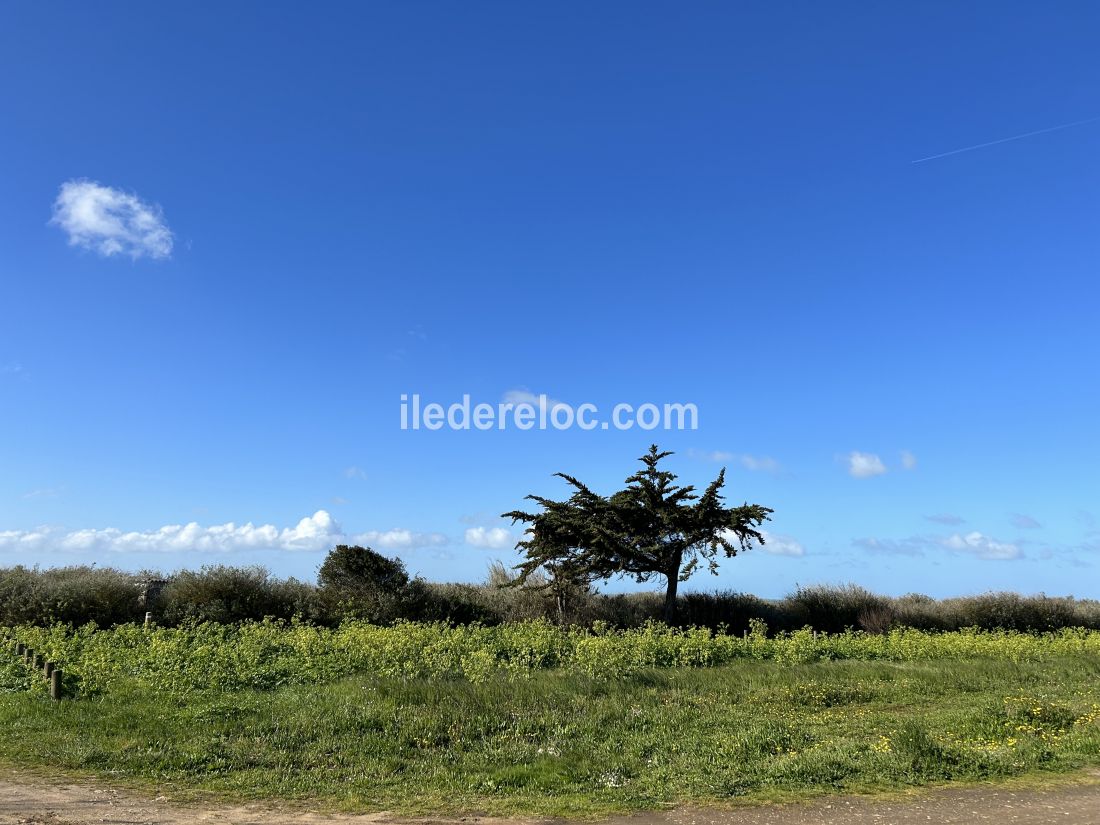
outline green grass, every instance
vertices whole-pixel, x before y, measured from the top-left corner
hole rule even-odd
[[[78,700],[52,704],[37,687],[24,688],[17,665],[0,664],[0,762],[93,774],[238,798],[306,799],[345,808],[409,812],[586,815],[675,804],[802,796],[839,791],[886,790],[946,781],[970,781],[1068,771],[1100,761],[1100,656],[1086,653],[1047,656],[1041,661],[981,658],[910,661],[819,661],[805,664],[747,659],[711,668],[638,668],[615,680],[568,670],[535,670],[520,678],[496,671],[472,681],[457,675],[420,678],[349,676],[335,681],[261,689],[160,692],[135,677],[115,677],[106,691]]]

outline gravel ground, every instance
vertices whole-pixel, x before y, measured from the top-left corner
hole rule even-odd
[[[917,825],[985,822],[1024,825],[1100,825],[1100,771],[1090,771],[1077,782],[1040,789],[989,787],[929,790],[901,800],[860,797],[829,797],[805,804],[766,805],[725,809],[687,808],[617,817],[607,821],[608,825]],[[184,825],[188,823],[217,823],[221,825],[278,825],[334,823],[345,825],[546,825],[544,820],[511,820],[475,817],[459,819],[404,819],[383,813],[364,815],[335,814],[263,803],[239,805],[180,804],[167,797],[123,791],[96,780],[51,780],[38,775],[11,770],[0,772],[0,825]]]

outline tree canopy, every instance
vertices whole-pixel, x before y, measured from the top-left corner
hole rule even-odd
[[[521,582],[540,569],[549,571],[554,579],[589,582],[627,575],[642,583],[661,576],[666,584],[664,616],[667,622],[674,620],[678,583],[685,581],[703,564],[716,574],[719,556],[731,557],[766,539],[758,529],[774,510],[756,503],[726,508],[721,491],[725,483],[725,470],[698,495],[693,486],[676,485],[676,475],[659,467],[661,461],[674,453],[653,446],[640,459],[644,467],[627,479],[625,488],[609,496],[599,495],[573,476],[557,472],[574,490],[568,499],[560,501],[533,495],[526,496],[543,508],[537,513],[515,510],[502,516],[529,525],[525,538],[516,545],[526,558],[517,568]]]
[[[409,578],[402,560],[388,558],[367,547],[338,545],[325,558],[318,572],[318,581],[321,587],[353,592],[376,591],[395,594],[409,583]]]

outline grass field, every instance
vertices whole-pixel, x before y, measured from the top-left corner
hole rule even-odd
[[[542,626],[460,632],[447,648],[441,628],[352,628],[334,631],[272,626],[240,629],[76,631],[18,629],[17,634],[64,661],[75,675],[83,665],[94,687],[77,699],[54,704],[11,654],[0,665],[0,761],[91,773],[241,797],[309,798],[348,808],[443,813],[477,812],[580,815],[677,803],[802,796],[842,790],[887,789],[948,780],[975,780],[1068,770],[1100,762],[1100,634],[938,634],[834,637],[726,638],[649,628],[650,639],[608,631],[597,637]],[[368,634],[375,662],[390,661],[390,669],[360,670],[339,653],[340,632]],[[309,668],[291,672],[284,661],[295,648]],[[435,641],[451,653],[396,642],[412,638]],[[621,671],[592,666],[588,657],[618,661]],[[397,665],[402,659],[435,662],[432,668]],[[578,657],[587,638],[603,646]],[[268,674],[252,686],[244,684],[250,672]],[[508,663],[504,650],[527,663],[523,668]],[[534,656],[549,644],[557,659]],[[220,684],[218,672],[239,675]]]

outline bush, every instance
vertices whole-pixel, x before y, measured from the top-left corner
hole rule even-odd
[[[400,559],[390,559],[367,548],[341,546],[328,556],[320,571],[321,587],[294,579],[277,579],[260,567],[213,566],[174,574],[149,608],[159,624],[172,625],[193,621],[236,623],[268,617],[331,626],[352,618],[388,625],[401,620],[491,626],[528,620],[590,628],[596,622],[618,629],[639,628],[662,617],[663,596],[653,592],[602,595],[580,587],[569,589],[561,603],[546,581],[532,577],[530,585],[514,586],[506,566],[493,564],[483,584],[438,584],[410,577]],[[756,621],[765,623],[773,634],[807,628],[836,634],[850,628],[880,635],[902,627],[931,631],[949,631],[969,628],[1039,633],[1077,627],[1100,630],[1100,601],[998,592],[939,600],[916,593],[890,599],[852,585],[803,587],[777,601],[737,592],[683,593],[678,600],[678,627],[699,627],[740,636]],[[0,569],[0,625],[98,624],[101,628],[141,620],[147,608],[139,602],[145,580],[159,578],[156,574],[129,574],[107,568],[71,567],[43,570],[19,566]]]
[[[56,568],[43,571],[20,566],[0,570],[0,624],[31,623],[64,623],[81,624],[92,622],[104,627],[135,620],[142,613],[138,600],[140,589],[137,580],[133,577],[112,569],[83,566]]]
[[[1036,632],[1054,630],[1065,627],[1082,627],[1100,629],[1100,603],[1090,600],[1077,600],[1066,597],[1030,596],[1001,592],[953,598],[936,601],[925,596],[906,596],[896,600],[900,624],[925,629],[942,630],[972,627]]]
[[[427,584],[418,579],[410,580],[403,562],[398,558],[391,559],[367,547],[339,545],[327,555],[319,570],[318,579],[327,611],[337,619],[362,619],[381,624],[386,624],[404,618],[423,618],[439,606],[432,604],[432,596]]]
[[[321,622],[327,620],[327,613],[314,586],[293,579],[283,580],[273,579],[263,567],[233,567],[220,565],[203,567],[200,571],[184,571],[173,576],[160,595],[158,621],[171,625],[189,621],[206,621],[228,623],[263,619],[268,617],[286,619],[298,616]]]
[[[787,596],[780,605],[779,612],[789,630],[792,623],[797,627],[808,626],[821,632],[838,633],[848,628],[884,632],[890,629],[894,616],[894,610],[890,599],[873,593],[852,583],[844,586],[821,585],[812,587],[799,587],[794,593]]]

